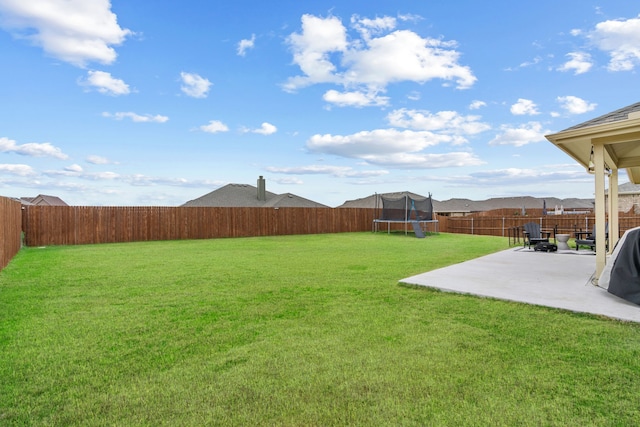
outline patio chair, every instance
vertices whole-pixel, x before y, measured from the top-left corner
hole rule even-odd
[[[551,232],[542,232],[539,224],[534,222],[530,222],[523,225],[524,242],[524,247],[528,247],[530,250],[531,245],[535,245],[540,242],[545,242],[549,243]]]
[[[596,244],[596,230],[594,225],[592,231],[588,232],[578,231],[574,231],[576,247],[576,251],[578,251],[580,246],[589,246],[592,251],[595,250]],[[606,231],[605,236],[608,243],[608,222],[605,226]]]

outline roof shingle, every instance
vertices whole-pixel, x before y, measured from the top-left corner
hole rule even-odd
[[[329,207],[327,206],[290,193],[281,194],[279,195],[265,190],[266,201],[262,201],[258,199],[258,191],[257,187],[246,184],[228,184],[220,188],[204,195],[198,198],[187,202],[182,205],[184,207],[315,207]]]
[[[636,112],[640,112],[640,102],[638,102],[598,117],[579,124],[564,130],[566,131],[573,130],[609,123],[620,121],[628,119],[630,113]]]

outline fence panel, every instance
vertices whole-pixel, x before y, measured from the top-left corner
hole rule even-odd
[[[440,230],[446,232],[467,234],[522,237],[522,229],[524,224],[530,222],[540,223],[542,229],[546,231],[555,231],[560,234],[569,234],[573,235],[575,231],[591,231],[595,223],[595,217],[591,214],[577,214],[575,215],[520,216],[491,217],[482,215],[472,215],[464,217],[450,217],[445,221],[440,220]],[[621,213],[619,217],[619,224],[620,234],[629,229],[640,226],[640,215],[626,214]]]
[[[125,242],[137,241],[215,238],[370,231],[377,210],[364,208],[220,208],[196,207],[126,207],[26,206],[23,211],[22,226],[25,233],[25,245],[32,246]],[[528,222],[539,222],[543,230],[555,230],[559,233],[572,234],[576,231],[591,231],[596,220],[592,214],[543,215],[539,212],[531,211],[523,216],[510,211],[510,215],[501,216],[484,213],[461,217],[436,216],[439,222],[438,227],[441,232],[511,237],[522,238],[522,225]],[[640,225],[640,216],[619,213],[620,232]],[[0,212],[19,212],[20,208],[18,202],[7,199],[0,207]],[[391,231],[412,231],[410,226],[402,223],[390,224]],[[4,232],[17,233],[11,227],[11,220],[3,221]],[[17,249],[13,246],[3,250],[2,259],[6,259],[3,252],[14,253],[19,249],[19,236]],[[8,200],[13,209],[4,208]]]
[[[31,246],[106,243],[156,240],[194,239],[299,234],[335,233],[340,232],[369,231],[375,214],[375,209],[353,208],[238,208],[221,207],[212,208],[200,207],[98,207],[76,206],[26,206],[24,212],[25,244]]]
[[[22,215],[21,210],[21,203],[17,201],[4,197],[0,197],[0,270],[4,268],[17,253],[20,249],[21,245]]]

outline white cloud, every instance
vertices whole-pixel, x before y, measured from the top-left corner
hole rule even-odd
[[[571,59],[558,68],[559,71],[573,71],[575,75],[583,74],[589,71],[593,65],[593,62],[590,54],[582,52],[572,52],[565,55]]]
[[[344,177],[357,178],[387,175],[389,172],[385,170],[375,170],[359,171],[355,170],[351,167],[343,166],[317,165],[310,165],[308,166],[276,168],[278,167],[270,167],[266,168],[269,172],[285,174],[304,175],[329,175],[340,178]]]
[[[327,134],[323,135],[317,134],[312,136],[307,142],[307,146],[311,151],[353,158],[361,158],[370,154],[389,154],[401,152],[416,152],[444,142],[450,142],[451,138],[425,131],[417,132],[408,130],[402,131],[394,129],[378,129],[371,131],[363,131],[349,135],[335,135]]]
[[[207,125],[202,125],[199,129],[203,131],[209,133],[213,133],[226,132],[230,129],[223,122],[215,120],[211,120]]]
[[[390,167],[407,168],[436,168],[479,164],[482,162],[472,154],[467,152],[458,152],[433,154],[423,153],[424,149],[443,143],[455,141],[454,137],[425,131],[413,131],[409,130],[399,131],[395,129],[378,129],[371,131],[363,131],[350,135],[313,135],[307,142],[306,146],[310,151],[363,160],[370,164],[382,165]]]
[[[477,79],[472,73],[469,67],[458,65],[459,53],[454,48],[456,43],[433,39],[423,38],[411,31],[400,30],[379,38],[374,38],[367,41],[365,49],[351,49],[345,53],[344,62],[350,66],[345,74],[344,81],[348,84],[364,84],[370,87],[383,88],[390,83],[404,81],[411,81],[422,83],[435,79],[441,79],[447,81],[456,80],[458,89],[465,89],[471,87]]]
[[[347,30],[338,17],[322,18],[307,14],[302,16],[302,32],[290,34],[287,40],[293,53],[293,60],[300,68],[302,75],[290,78],[283,86],[285,90],[294,91],[303,87],[320,83],[332,83],[350,87],[365,86],[367,93],[381,91],[390,83],[404,81],[411,81],[422,83],[435,79],[455,81],[460,89],[470,88],[477,80],[469,68],[458,63],[460,53],[454,49],[457,43],[430,38],[423,38],[412,31],[398,30],[380,36],[376,36],[394,28],[396,21],[392,18],[377,18],[373,20],[354,18],[353,23],[362,38],[353,37],[348,39]]]
[[[630,71],[640,64],[640,15],[639,17],[623,20],[610,20],[598,23],[595,28],[588,36],[591,41],[601,50],[607,52],[611,57],[607,68],[611,71]]]
[[[474,100],[469,106],[469,109],[474,110],[479,109],[486,106],[487,105],[486,102],[478,100]]]
[[[496,186],[503,188],[506,186],[534,186],[538,187],[546,183],[559,183],[566,184],[570,182],[585,182],[585,177],[584,170],[575,163],[573,164],[566,164],[550,165],[546,168],[527,169],[519,168],[512,168],[488,170],[471,173],[467,175],[440,177],[433,177],[432,179],[446,182],[450,186],[481,187]]]
[[[544,135],[551,132],[548,130],[542,130],[542,125],[538,122],[530,122],[517,127],[513,127],[506,125],[500,126],[501,133],[491,140],[488,144],[493,146],[500,145],[510,145],[518,147],[531,143],[540,142],[545,140]]]
[[[250,39],[245,39],[241,40],[238,44],[237,53],[237,55],[245,57],[244,56],[246,55],[246,51],[254,48],[255,41],[256,37],[253,33]]]
[[[80,81],[80,84],[86,87],[95,88],[99,93],[115,96],[130,94],[130,88],[123,80],[112,77],[110,73],[102,71],[88,71],[88,75],[86,79]]]
[[[169,119],[167,116],[157,115],[154,116],[149,114],[141,115],[137,114],[133,112],[119,112],[113,113],[103,112],[102,115],[104,117],[113,118],[117,120],[121,120],[125,118],[129,118],[134,122],[148,122],[163,123],[168,121]]]
[[[114,172],[85,172],[82,168],[78,166],[78,168],[72,167],[78,165],[73,165],[70,167],[65,167],[63,171],[57,170],[53,170],[45,171],[44,175],[55,177],[63,176],[68,177],[72,177],[87,180],[93,181],[114,180],[120,179],[122,176]]]
[[[355,14],[351,19],[352,26],[361,34],[364,39],[370,39],[372,35],[377,35],[396,28],[396,18],[387,16],[383,17],[377,17],[373,19],[365,18],[361,18]]]
[[[401,21],[407,21],[416,23],[422,20],[423,20],[422,16],[408,13],[406,14],[398,14],[398,19]]]
[[[484,164],[484,162],[471,153],[467,152],[451,152],[449,153],[428,154],[426,153],[397,153],[387,156],[383,156],[371,155],[362,158],[369,163],[393,168],[410,169],[430,169],[473,166]]]
[[[420,92],[416,91],[411,91],[407,96],[408,99],[413,101],[417,101],[421,99],[421,95]]]
[[[0,164],[0,173],[3,173],[20,176],[29,176],[36,175],[32,167],[24,164]]]
[[[0,152],[5,152],[34,157],[52,157],[60,159],[66,159],[69,157],[59,148],[54,146],[50,143],[30,143],[19,145],[16,142],[5,137],[0,137]]]
[[[537,110],[537,106],[532,100],[524,99],[520,98],[516,103],[511,106],[510,110],[512,114],[517,115],[536,115],[541,113]]]
[[[254,133],[265,135],[269,135],[273,134],[277,132],[277,127],[267,122],[263,122],[265,123],[262,123],[261,127],[252,131]]]
[[[591,111],[595,109],[597,105],[596,103],[590,103],[578,97],[572,96],[562,96],[556,98],[561,107],[569,113],[572,114],[582,114]]]
[[[203,98],[207,97],[209,91],[212,84],[208,79],[202,77],[197,74],[191,73],[181,72],[180,76],[181,76],[182,85],[181,88],[182,92],[191,97],[198,98]]]
[[[95,172],[82,174],[85,179],[96,180],[114,180],[120,178],[120,174],[113,172],[107,171],[103,171],[105,172]]]
[[[293,52],[293,60],[300,68],[304,75],[291,78],[285,85],[285,89],[292,91],[305,86],[317,83],[336,82],[340,80],[333,72],[337,69],[328,56],[334,52],[344,52],[347,48],[346,29],[337,17],[330,17],[325,19],[306,14],[301,17],[302,25],[302,33],[292,33],[287,40]]]
[[[112,164],[112,162],[108,159],[104,157],[96,155],[89,155],[86,159],[87,162],[92,164],[103,165],[108,164]]]
[[[202,188],[220,187],[223,183],[219,181],[203,180],[190,180],[183,178],[154,177],[141,174],[135,174],[123,175],[115,172],[109,171],[92,172],[86,171],[78,165],[72,165],[60,170],[50,170],[43,172],[44,176],[53,177],[55,181],[46,184],[58,188],[65,188],[69,190],[78,192],[88,190],[95,192],[117,191],[100,188],[91,189],[80,185],[81,184],[60,181],[60,177],[79,180],[99,182],[106,181],[113,183],[122,183],[134,186],[167,186],[191,188]]]
[[[388,114],[387,119],[392,126],[412,129],[422,131],[432,131],[454,136],[451,143],[463,143],[467,142],[466,135],[474,135],[491,129],[489,125],[479,121],[481,116],[468,115],[470,116],[463,116],[454,111],[441,111],[434,114],[425,110],[417,110],[400,109],[392,111]]]
[[[184,178],[172,178],[148,176],[141,174],[134,174],[120,177],[120,180],[134,186],[149,186],[164,185],[176,187],[186,187],[190,188],[203,187],[208,188],[215,187],[219,187],[225,183],[219,181],[203,180],[188,180]]]
[[[123,43],[127,36],[133,34],[130,30],[121,28],[117,22],[117,17],[111,10],[110,0],[2,0],[0,4],[0,15],[3,15],[2,26],[13,33],[15,37],[25,39],[42,48],[45,52],[54,57],[83,68],[88,62],[94,61],[110,65],[118,57],[112,46],[117,46]]]
[[[536,56],[533,60],[524,62],[519,65],[519,68],[526,68],[537,64],[541,62],[542,62],[543,58],[539,56]]]
[[[290,176],[287,177],[275,179],[273,181],[283,185],[301,185],[305,183],[300,179],[296,177]]]
[[[83,172],[83,168],[79,165],[77,164],[73,164],[66,167],[65,168],[66,171],[79,173]]]
[[[328,90],[323,96],[323,100],[340,107],[350,106],[354,107],[377,106],[385,106],[390,102],[388,97],[379,96],[375,93],[365,93],[357,91],[343,92],[339,92],[335,90]]]

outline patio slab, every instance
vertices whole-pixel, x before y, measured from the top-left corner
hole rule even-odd
[[[510,249],[468,261],[403,279],[401,283],[425,286],[447,291],[520,302],[599,315],[626,321],[640,322],[640,306],[620,298],[593,284],[595,269],[595,254],[590,251],[560,251],[552,253],[537,252],[519,247]]]

